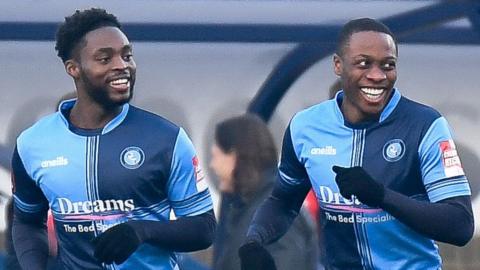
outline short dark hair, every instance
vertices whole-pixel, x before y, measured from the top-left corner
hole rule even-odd
[[[233,182],[234,190],[241,198],[248,199],[254,196],[259,188],[263,187],[265,179],[263,179],[265,172],[272,171],[276,168],[278,160],[276,147],[272,136],[265,122],[258,116],[251,114],[246,114],[227,119],[217,124],[215,130],[215,142],[220,149],[226,153],[231,153],[233,150],[236,154],[236,163],[233,172]]]
[[[121,29],[121,25],[115,16],[106,12],[106,10],[98,8],[93,8],[81,11],[77,10],[72,16],[65,17],[65,21],[60,25],[56,33],[56,43],[55,48],[59,57],[65,62],[73,57],[73,52],[79,42],[81,42],[85,35],[89,32],[105,26],[112,26]]]
[[[394,41],[397,53],[398,53],[398,48],[397,41],[394,35],[390,29],[386,25],[381,22],[374,19],[368,18],[358,18],[360,19],[355,19],[348,22],[344,25],[339,34],[336,49],[336,55],[343,56],[344,51],[350,40],[350,38],[354,33],[368,31],[372,31],[377,32],[384,33],[391,36]]]

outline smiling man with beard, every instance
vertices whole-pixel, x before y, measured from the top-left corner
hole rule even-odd
[[[239,250],[243,270],[270,269],[272,258],[263,246],[281,237],[287,230],[296,216],[309,189],[313,187],[321,209],[321,236],[322,260],[326,269],[422,269],[437,270],[441,268],[441,260],[434,240],[461,246],[466,244],[472,237],[474,228],[469,185],[460,162],[448,123],[436,110],[403,97],[394,86],[397,76],[398,46],[393,34],[385,25],[372,19],[365,18],[349,21],[341,31],[336,53],[333,58],[334,72],[340,77],[342,89],[334,98],[297,113],[292,119],[285,133],[277,181],[270,197],[257,211],[250,226],[246,242]]]
[[[56,48],[67,72],[74,80],[77,98],[60,103],[58,112],[42,119],[26,130],[18,138],[12,161],[12,174],[14,206],[13,242],[18,259],[23,269],[45,269],[48,253],[45,222],[48,208],[52,209],[58,241],[58,265],[63,269],[178,269],[174,252],[187,252],[206,248],[211,244],[216,224],[209,192],[205,183],[193,145],[183,129],[161,117],[130,105],[134,87],[136,66],[133,59],[132,46],[115,17],[100,8],[76,12],[67,18],[58,30]],[[171,210],[176,216],[177,220],[169,220]]]

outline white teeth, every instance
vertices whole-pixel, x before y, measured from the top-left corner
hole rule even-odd
[[[115,85],[123,84],[127,84],[129,80],[125,78],[121,79],[118,79],[110,82],[110,84]]]
[[[372,88],[361,88],[361,91],[368,95],[373,96],[377,96],[381,95],[384,91],[384,89]]]

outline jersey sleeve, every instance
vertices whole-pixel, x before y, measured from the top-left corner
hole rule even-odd
[[[45,217],[48,210],[48,201],[41,190],[36,183],[28,174],[18,151],[18,146],[16,146],[12,158],[12,190],[14,201],[14,205],[20,218],[24,217],[30,219],[36,219],[41,220]]]
[[[430,201],[435,202],[452,197],[470,195],[471,193],[470,188],[454,143],[449,125],[444,117],[440,117],[433,122],[423,138],[419,147],[420,164],[423,182],[426,190],[429,197]]]
[[[167,184],[167,195],[174,212],[176,216],[193,216],[201,214],[213,209],[213,205],[204,175],[201,169],[198,158],[192,143],[183,129],[180,129],[176,140],[172,158],[170,174]]]
[[[292,135],[292,125],[290,124],[287,128],[284,135],[282,147],[281,157],[279,167],[279,175],[280,182],[284,188],[293,187],[306,184],[304,182],[309,182],[308,175],[306,170],[304,166],[300,161],[296,152]]]

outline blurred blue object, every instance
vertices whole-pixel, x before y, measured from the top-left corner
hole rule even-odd
[[[212,269],[202,263],[199,262],[194,258],[190,255],[181,253],[177,253],[178,259],[177,263],[178,262],[180,270],[210,270]]]

